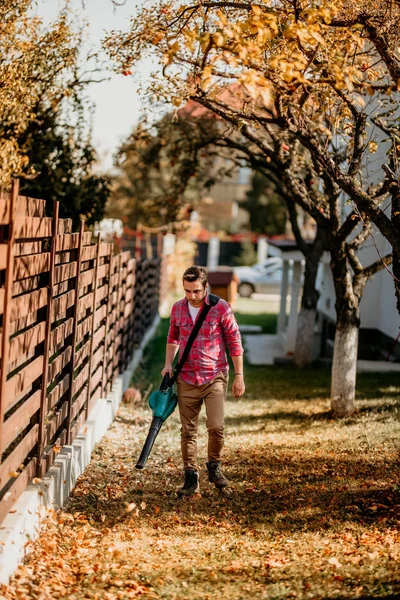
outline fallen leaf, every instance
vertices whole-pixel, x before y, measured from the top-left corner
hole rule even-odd
[[[333,558],[328,559],[328,563],[335,567],[336,568],[341,568],[342,566],[342,565],[336,557],[331,557]]]

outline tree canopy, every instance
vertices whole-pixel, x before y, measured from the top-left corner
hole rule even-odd
[[[34,0],[21,0],[17,2],[6,0],[1,3],[0,10],[1,33],[0,56],[0,186],[8,187],[13,176],[18,175],[28,167],[28,158],[20,140],[29,125],[36,118],[35,109],[39,101],[48,105],[57,104],[60,98],[69,93],[66,75],[76,64],[78,54],[79,36],[70,25],[67,9],[63,10],[55,22],[45,28],[40,18],[31,15],[35,4]]]
[[[392,1],[375,2],[368,0],[362,2],[279,0],[261,2],[220,2],[185,3],[165,1],[143,9],[132,21],[129,32],[111,32],[105,43],[118,68],[128,70],[148,52],[155,54],[163,65],[162,73],[153,77],[150,89],[154,101],[164,99],[178,106],[189,99],[193,99],[219,114],[250,139],[272,152],[264,133],[279,130],[291,133],[310,151],[317,171],[328,174],[355,205],[359,220],[366,214],[400,254],[397,199],[393,203],[391,216],[381,202],[390,195],[398,195],[397,155],[399,151],[397,97],[400,81],[399,49],[400,7]],[[383,138],[387,141],[383,153],[384,168],[377,168],[373,182],[368,175]],[[233,103],[226,94],[233,86],[241,90]]]

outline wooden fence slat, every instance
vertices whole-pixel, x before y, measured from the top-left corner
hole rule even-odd
[[[15,482],[0,501],[0,521],[4,518],[15,502],[21,494],[26,488],[28,484],[35,475],[36,467],[36,457],[34,457],[28,464]]]
[[[7,420],[4,425],[3,434],[4,438],[3,440],[4,448],[7,448],[11,442],[13,442],[22,431],[27,428],[33,415],[39,410],[40,406],[41,390],[39,389],[22,404]]]
[[[36,348],[34,347],[29,349],[22,355],[17,357],[17,359],[11,362],[8,362],[7,367],[7,376],[14,373],[18,369],[23,365],[31,361],[35,357],[36,353]]]
[[[18,403],[20,399],[28,393],[34,382],[41,375],[43,364],[43,356],[39,356],[20,371],[9,379],[6,383],[4,396],[3,394],[1,399],[4,399],[4,407],[6,412],[16,404]]]
[[[99,257],[109,256],[110,254],[111,248],[111,244],[109,243],[101,243],[100,246]]]
[[[96,258],[97,250],[97,249],[96,245],[90,245],[92,246],[87,246],[83,248],[82,253],[82,262],[93,260]]]
[[[72,394],[75,395],[82,387],[87,380],[88,378],[89,371],[89,367],[88,362],[85,366],[76,377],[73,382],[72,389]]]
[[[16,203],[16,207],[15,211],[16,215],[31,217],[43,217],[45,214],[45,209],[46,201],[22,196],[18,196]],[[9,199],[0,199],[0,225],[8,224],[10,219],[10,203]]]
[[[36,424],[22,440],[0,466],[0,489],[3,488],[10,478],[10,472],[14,471],[18,471],[19,466],[23,463],[36,444],[39,426]]]
[[[82,242],[83,246],[86,246],[91,245],[92,241],[92,232],[90,231],[86,231],[88,232],[84,232],[82,238]]]
[[[93,303],[93,298],[94,296],[93,291],[78,299],[78,319],[80,319],[84,317],[86,313],[87,309],[91,307]]]
[[[85,359],[89,356],[90,350],[90,340],[88,340],[76,353],[76,365],[79,365],[83,363]]]
[[[75,277],[77,272],[77,262],[66,264],[55,267],[54,284],[58,284],[64,281]]]
[[[0,270],[2,270],[6,268],[7,264],[7,244],[0,244]]]
[[[8,360],[12,362],[21,356],[25,355],[31,348],[36,346],[45,339],[45,327],[46,323],[42,322],[23,333],[17,336],[10,341]]]
[[[101,346],[94,352],[92,362],[93,362],[92,371],[95,372],[98,366],[103,359],[104,354],[104,350],[103,346]]]
[[[28,242],[15,242],[14,247],[14,257],[18,257],[27,256],[35,254],[40,254],[42,251],[42,241],[32,241]]]
[[[14,263],[14,281],[37,275],[50,270],[50,253],[42,253],[23,257],[15,258]]]
[[[75,300],[75,290],[71,290],[63,295],[53,299],[52,308],[51,318],[52,322],[60,319],[65,317],[66,311],[74,304]]]
[[[99,267],[98,275],[98,279],[100,280],[108,276],[110,268],[110,265],[108,264],[104,264]]]
[[[70,373],[68,373],[55,387],[48,395],[47,412],[49,412],[56,406],[59,401],[69,388],[70,382]]]
[[[52,219],[47,217],[39,218],[41,217],[15,217],[15,239],[28,238],[37,238],[50,237],[52,228]]]
[[[86,384],[81,390],[80,394],[79,395],[74,402],[72,409],[71,416],[71,421],[73,422],[82,409],[85,404],[87,398],[88,390],[87,391],[88,385]]]
[[[76,248],[78,244],[79,238],[79,234],[71,234],[57,235],[56,242],[56,251],[58,252],[72,250]]]
[[[50,356],[54,354],[56,347],[68,337],[72,333],[73,325],[73,319],[71,318],[59,326],[51,332],[51,340],[49,352]]]
[[[54,298],[66,293],[69,291],[69,279],[58,284],[55,284],[53,290],[53,296]]]
[[[3,314],[4,310],[5,294],[5,288],[0,288],[0,314]]]
[[[68,409],[67,403],[66,402],[61,405],[59,410],[48,420],[48,424],[46,427],[46,440],[49,445],[57,433],[67,417]]]
[[[56,255],[56,261],[55,261],[57,265],[61,265],[62,264],[71,262],[71,252],[67,251],[61,251],[63,252],[58,252]]]
[[[1,199],[0,202],[0,225],[4,225],[9,223],[10,217],[10,202],[9,200]]]
[[[79,281],[79,288],[80,290],[92,284],[94,280],[95,270],[91,269],[82,273],[81,274]]]
[[[98,303],[105,299],[107,297],[108,291],[108,285],[106,284],[97,289],[96,302]]]
[[[74,439],[79,432],[83,425],[85,421],[85,412],[83,411],[79,416],[75,423],[74,424],[71,431],[71,438]]]
[[[57,234],[60,235],[67,234],[71,234],[72,230],[72,219],[59,219],[58,221]]]
[[[94,336],[94,347],[97,348],[101,342],[105,340],[106,325],[101,326],[96,332]]]
[[[68,363],[70,361],[72,349],[69,345],[62,353],[53,360],[53,362],[48,365],[48,380],[50,381],[55,379],[62,371]]]
[[[90,315],[90,316],[77,326],[76,338],[76,342],[77,344],[81,343],[83,339],[91,329],[92,327],[92,323],[93,315]]]
[[[48,292],[48,288],[41,288],[30,293],[16,297],[11,300],[11,311],[10,320],[13,321],[24,315],[37,311],[47,304]]]
[[[96,329],[100,323],[106,318],[107,314],[107,305],[103,305],[96,311],[95,316],[94,325]]]
[[[25,293],[32,291],[40,287],[40,276],[36,276],[22,280],[13,282],[12,287],[12,292],[13,296],[19,295]]]

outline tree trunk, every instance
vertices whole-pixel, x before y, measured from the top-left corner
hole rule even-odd
[[[358,279],[359,294],[355,293],[353,275],[346,253],[344,244],[339,242],[333,245],[331,249],[331,266],[335,289],[336,297],[335,305],[337,317],[331,380],[331,408],[335,417],[343,417],[351,414],[355,408],[356,372],[360,321],[359,316],[359,304],[362,294],[362,290],[365,285],[366,279]]]
[[[298,318],[296,341],[294,357],[295,366],[304,367],[308,365],[312,362],[312,358],[313,338],[316,314],[317,303],[320,294],[315,286],[318,269],[320,254],[311,251],[306,261],[301,309]]]
[[[358,347],[359,327],[358,319],[350,318],[344,323],[338,324],[336,328],[331,379],[331,408],[334,415],[338,417],[343,417],[349,415],[354,411],[355,407],[356,371]]]
[[[318,270],[318,266],[326,244],[326,232],[323,227],[318,226],[316,237],[312,246],[308,247],[305,254],[306,259],[303,290],[301,308],[298,318],[297,331],[294,358],[295,365],[299,367],[304,367],[312,363],[312,357],[314,328],[317,310],[317,305],[320,294],[316,287],[316,281]]]
[[[394,279],[394,283],[396,298],[396,304],[398,312],[400,313],[400,257],[398,253],[393,249],[393,259],[392,268]],[[396,192],[392,196],[392,207],[391,211],[392,215],[392,221],[396,227],[397,232],[400,232],[400,191],[398,188]]]
[[[316,315],[316,308],[312,308],[310,309],[302,307],[298,317],[296,341],[295,347],[294,360],[296,366],[300,367],[304,367],[312,363],[313,355],[313,338]]]

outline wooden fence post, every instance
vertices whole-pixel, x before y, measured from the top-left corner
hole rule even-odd
[[[13,262],[15,234],[15,215],[19,189],[19,180],[14,180],[12,184],[9,219],[9,225],[7,247],[6,274],[5,283],[4,305],[2,327],[1,352],[0,397],[0,463],[3,450],[4,409],[5,403],[5,393],[7,378],[7,364],[9,352],[10,321],[13,281]]]
[[[161,233],[157,233],[157,256],[160,257],[162,256],[163,242],[163,236]]]
[[[54,204],[52,231],[52,236],[50,256],[50,264],[48,288],[47,308],[44,349],[43,369],[40,405],[40,410],[38,438],[37,467],[37,476],[40,477],[43,475],[42,468],[42,457],[44,448],[45,436],[45,425],[47,397],[48,376],[50,343],[51,337],[52,311],[55,265],[58,229],[59,203],[57,200]]]
[[[105,329],[104,347],[103,368],[102,378],[101,393],[101,397],[104,398],[104,393],[106,385],[106,367],[107,369],[106,360],[107,356],[106,356],[108,348],[107,345],[107,338],[109,325],[109,321],[111,300],[110,287],[111,271],[113,256],[113,246],[111,243],[110,247],[109,260],[109,267],[108,288],[107,311]]]
[[[137,235],[135,237],[135,256],[136,260],[141,260],[141,237]]]
[[[70,372],[70,384],[68,392],[67,432],[67,444],[71,443],[71,416],[72,408],[73,390],[74,376],[76,352],[76,346],[78,322],[79,293],[80,289],[81,266],[82,260],[82,252],[84,228],[85,222],[81,219],[79,234],[77,265],[77,270],[75,284],[75,298],[74,313],[72,337],[71,367]]]
[[[87,420],[89,409],[89,405],[91,397],[91,383],[92,367],[93,349],[95,326],[96,309],[97,297],[98,279],[98,275],[100,252],[100,241],[101,243],[100,235],[98,235],[97,240],[97,244],[96,263],[94,279],[94,288],[93,292],[94,296],[93,300],[92,317],[92,325],[90,345],[90,349],[88,369],[88,390],[85,408],[85,417]]]
[[[153,249],[151,239],[151,234],[148,232],[147,232],[143,235],[145,236],[146,256],[147,259],[152,259],[153,257]]]

